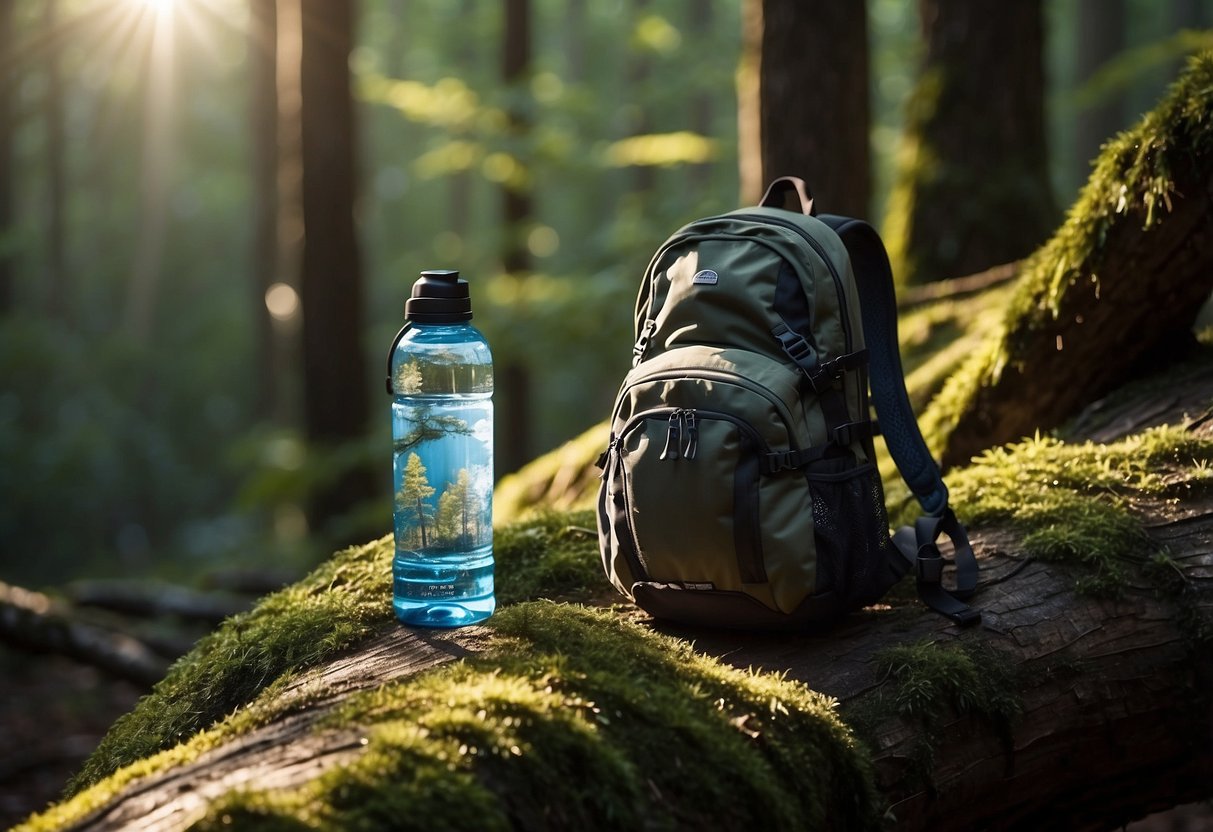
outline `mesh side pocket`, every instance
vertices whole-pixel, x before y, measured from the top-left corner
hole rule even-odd
[[[857,607],[879,600],[895,578],[887,568],[890,540],[882,486],[875,466],[868,464],[856,466],[850,459],[831,459],[816,463],[805,472],[811,494],[818,572],[818,592],[832,594],[847,607]]]

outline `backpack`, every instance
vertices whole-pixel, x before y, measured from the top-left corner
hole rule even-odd
[[[774,180],[758,206],[697,220],[678,230],[658,249],[645,272],[636,303],[633,361],[615,399],[608,447],[597,462],[602,471],[596,511],[603,568],[616,589],[654,617],[693,625],[745,629],[790,629],[831,621],[875,601],[913,568],[923,602],[964,626],[980,617],[962,601],[976,589],[977,564],[964,529],[948,506],[948,492],[918,428],[907,397],[898,349],[894,291],[888,257],[876,230],[860,220],[816,214],[806,184],[793,176]],[[869,414],[869,369],[871,396],[888,450],[927,515],[891,536],[873,445],[873,423]],[[942,586],[941,535],[952,541],[956,589]]]

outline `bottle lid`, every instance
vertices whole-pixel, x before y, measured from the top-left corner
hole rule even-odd
[[[467,281],[460,278],[458,270],[427,270],[421,272],[421,277],[413,284],[411,294],[405,305],[405,316],[408,321],[419,323],[453,323],[472,320],[470,295]]]

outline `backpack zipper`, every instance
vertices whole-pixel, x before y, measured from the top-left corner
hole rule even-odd
[[[797,423],[787,405],[779,395],[765,386],[756,383],[736,374],[722,371],[703,369],[693,369],[694,377],[723,382],[747,390],[760,396],[772,404],[776,409],[788,430],[789,443],[794,449],[799,447],[796,441],[796,436],[793,428]],[[668,379],[683,379],[688,377],[688,371],[684,369],[668,369],[631,379],[625,386],[629,388],[639,384]],[[621,404],[612,416],[612,420],[618,417]],[[671,439],[667,432],[667,449]],[[655,412],[649,409],[647,413]],[[620,435],[625,431],[621,430]]]
[[[665,445],[658,460],[675,460],[679,459],[681,443],[681,424],[684,411],[680,409],[669,414]]]

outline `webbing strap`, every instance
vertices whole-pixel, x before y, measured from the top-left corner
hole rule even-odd
[[[966,530],[958,521],[951,509],[947,507],[941,515],[919,518],[914,525],[901,527],[893,536],[892,541],[896,554],[891,565],[900,576],[911,570],[915,572],[919,596],[928,606],[962,626],[969,626],[980,622],[980,613],[963,602],[975,592],[978,567]],[[952,542],[954,551],[953,559],[956,567],[955,588],[950,590],[942,585],[944,560],[936,542],[941,534],[947,535]]]
[[[937,515],[946,510],[948,494],[938,466],[932,457],[921,434],[906,391],[897,335],[897,310],[891,269],[885,248],[877,232],[865,222],[851,218],[820,214],[819,219],[827,224],[839,235],[851,258],[859,295],[862,321],[869,354],[871,393],[886,444],[903,477],[928,515]]]

